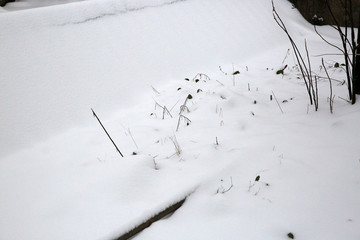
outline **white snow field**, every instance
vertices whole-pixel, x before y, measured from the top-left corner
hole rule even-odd
[[[155,223],[133,238],[151,240],[215,239],[238,240],[288,239],[293,235],[295,239],[358,240],[360,236],[360,127],[360,104],[347,104],[347,88],[343,69],[334,67],[336,62],[344,63],[340,55],[324,55],[324,61],[333,80],[334,114],[329,111],[329,80],[319,80],[319,111],[309,104],[308,96],[286,37],[273,20],[271,0],[135,0],[131,1],[93,0],[43,7],[33,0],[17,6],[15,2],[1,10],[0,17],[0,194],[0,239],[9,240],[73,240],[107,240],[114,239],[185,196],[187,200],[174,214]],[[324,43],[290,3],[284,0],[275,0],[276,8],[301,49],[307,38],[314,73],[325,77],[319,54],[338,53]],[[92,114],[92,107],[125,157],[120,156]],[[340,46],[337,34],[328,26],[318,28],[326,38]],[[283,76],[275,72],[286,65]]]

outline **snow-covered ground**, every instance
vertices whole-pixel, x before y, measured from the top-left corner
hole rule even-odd
[[[0,8],[0,12],[3,11],[16,11],[29,9],[52,6],[62,4],[66,4],[75,2],[84,1],[85,0],[17,0],[14,2],[10,2],[6,4],[3,8]]]
[[[0,100],[0,158],[0,239],[113,239],[174,202],[189,195],[183,206],[170,217],[155,223],[134,239],[287,239],[290,232],[298,239],[360,239],[360,129],[355,127],[360,119],[360,104],[352,105],[337,97],[347,98],[346,86],[333,82],[335,98],[333,115],[328,109],[329,84],[326,79],[319,82],[320,109],[316,113],[309,102],[286,37],[273,20],[270,0],[163,0],[141,1],[90,0],[67,4],[17,11],[4,10],[0,15]],[[306,37],[312,56],[336,52],[313,33],[312,28],[286,0],[276,0],[276,8],[300,46]],[[325,60],[332,77],[341,81],[346,78],[341,68],[333,68],[335,62],[343,63],[342,57],[327,55]],[[92,114],[90,108],[94,109],[125,157],[119,155]],[[320,31],[330,40],[339,44],[336,33],[329,27],[321,27]],[[312,57],[314,71],[323,76],[319,57]],[[285,75],[277,75],[276,71],[287,64]]]

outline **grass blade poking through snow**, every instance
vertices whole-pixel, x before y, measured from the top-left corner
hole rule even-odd
[[[109,134],[105,128],[96,114],[92,108],[91,108],[93,115],[97,120],[107,135],[108,137],[111,141],[115,147],[117,151],[118,151],[122,158],[123,157],[124,157],[120,150],[119,150],[117,146]]]

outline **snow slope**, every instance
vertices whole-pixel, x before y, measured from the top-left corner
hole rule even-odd
[[[101,1],[83,2],[0,14],[0,51],[2,55],[0,62],[2,69],[0,73],[1,84],[0,97],[7,100],[1,102],[2,115],[0,120],[1,132],[0,142],[2,155],[9,153],[68,128],[90,123],[89,108],[101,109],[107,117],[113,108],[124,108],[139,100],[139,96],[145,96],[153,83],[163,83],[170,79],[183,78],[185,74],[214,68],[224,62],[244,60],[250,55],[256,54],[285,40],[282,36],[266,38],[275,32],[281,33],[274,26],[274,22],[270,20],[269,3],[253,3],[249,1],[240,2],[198,1],[152,1],[148,4],[144,1]],[[250,23],[260,21],[264,29],[250,27]],[[258,16],[248,11],[249,8],[257,8]]]
[[[233,0],[217,0],[153,1],[88,1],[0,14],[1,40],[0,75],[1,118],[0,201],[0,239],[113,239],[172,203],[188,195],[188,199],[175,214],[154,224],[134,239],[287,239],[290,232],[298,239],[358,239],[360,235],[360,150],[358,142],[360,130],[353,127],[360,118],[359,104],[352,106],[339,98],[335,99],[333,115],[328,110],[329,83],[325,80],[319,81],[320,109],[317,113],[308,104],[308,98],[291,53],[286,53],[290,45],[271,17],[271,1]],[[276,7],[300,45],[306,37],[312,55],[334,52],[312,33],[312,29],[286,1],[277,0]],[[91,114],[90,107],[97,113],[125,156],[121,158]],[[330,56],[325,60],[332,78],[344,80],[344,71],[333,67],[334,63],[343,61],[340,56]],[[334,82],[334,94],[346,98],[346,86]],[[336,34],[327,26],[320,29],[331,41],[337,41]],[[320,59],[313,56],[314,70],[321,76],[325,72],[318,68]],[[274,74],[285,63],[289,66],[283,76]],[[171,114],[163,114],[164,105]],[[231,76],[235,70],[241,74]]]

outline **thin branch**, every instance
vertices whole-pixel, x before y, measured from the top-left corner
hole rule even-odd
[[[312,75],[309,72],[304,60],[296,44],[289,33],[285,25],[276,10],[275,7],[273,0],[272,1],[273,13],[273,17],[276,22],[280,28],[284,31],[288,38],[292,46],[294,53],[295,56],[298,63],[298,66],[301,72],[305,84],[308,92],[310,103],[312,106],[313,102],[311,91],[310,81],[312,81],[308,78]],[[309,80],[307,82],[306,78],[307,79]]]
[[[158,106],[163,110],[162,120],[163,119],[165,119],[165,113],[168,114],[172,119],[173,117],[170,112],[167,108],[166,106],[163,106],[158,103],[154,100],[155,102],[155,109],[157,105]]]
[[[182,118],[186,120],[187,121],[189,122],[187,123],[191,123],[191,120],[185,116],[183,115],[179,115],[178,122],[176,130],[176,133],[178,131],[180,124],[180,122]]]
[[[339,96],[338,97],[338,98],[347,102],[351,104],[352,102],[346,99]]]
[[[216,80],[220,85],[225,86],[225,85],[218,80]]]
[[[228,189],[223,190],[222,192],[223,194],[231,190],[233,186],[232,176],[231,178],[230,176],[231,184]]]
[[[271,91],[275,99],[280,110],[282,114],[284,113],[275,95],[273,91]]]
[[[119,150],[117,146],[109,134],[100,120],[92,108],[91,108],[93,115],[97,120],[101,126],[108,137],[111,141],[112,143],[115,147],[118,152],[121,156],[122,157],[124,157],[120,150]]]
[[[310,87],[312,91],[312,96],[315,106],[315,111],[319,110],[318,109],[318,93],[317,80],[316,75],[314,80],[315,82],[315,89],[314,89],[311,66],[310,60],[309,53],[307,45],[306,38],[304,41],[306,54],[308,65],[308,69],[309,74],[308,79]]]
[[[208,75],[201,73],[199,73],[196,75],[195,76],[192,80],[193,81],[197,80],[195,79],[204,80],[210,80],[210,77]]]
[[[190,95],[188,95],[183,104],[183,105],[180,106],[180,110],[179,115],[181,115],[186,109],[189,113],[189,110],[187,106],[186,105]]]
[[[179,144],[175,135],[172,137],[170,137],[170,140],[173,142],[176,152],[175,154],[180,155],[182,151],[182,150]]]
[[[221,184],[221,190],[220,187],[217,191],[217,193],[221,193],[224,194],[229,191],[233,188],[233,184],[232,177],[230,177],[230,182],[231,182],[229,187],[226,189],[225,190]]]
[[[345,61],[346,74],[348,83],[348,87],[349,99],[352,100],[352,79],[350,75],[350,66],[353,66],[353,62],[350,60],[347,49],[349,44],[352,53],[354,54],[353,49],[354,51],[354,46],[349,42],[347,32],[347,21],[345,18],[345,34],[342,30],[339,23],[336,18],[332,10],[328,1],[329,0],[326,0],[326,4],[329,11],[335,23],[336,27],[334,27],[338,32],[340,36],[342,42]],[[345,10],[345,14],[346,16],[347,6],[347,0],[345,0],[344,8]]]
[[[156,88],[151,85],[152,90],[157,94],[159,95],[161,93],[156,89],[154,89]]]
[[[344,50],[334,44],[331,43],[324,38],[318,31],[316,25],[314,25],[314,29],[316,33],[324,42],[333,47],[337,49],[342,52],[341,56],[342,55],[344,54]]]
[[[343,81],[336,79],[329,77],[331,78],[320,76],[316,76],[320,79],[328,79],[332,81],[334,81],[338,83],[338,85],[342,85],[345,84],[345,81]]]
[[[173,109],[177,104],[180,100],[179,98],[178,100],[170,109],[171,112]]]
[[[312,55],[312,57],[316,57],[331,56],[343,56],[343,53],[335,54],[336,53],[332,53],[330,54],[326,54]],[[348,54],[351,55],[353,54]]]
[[[288,56],[289,54],[290,56],[290,49],[288,49],[284,58],[281,65],[283,65]]]
[[[322,58],[322,65],[324,68],[324,69],[329,81],[330,91],[330,112],[333,113],[333,95],[332,82],[329,75],[324,63],[324,61]]]
[[[135,145],[138,150],[138,146],[135,140],[134,139],[132,134],[129,128],[128,127],[128,132],[133,141],[133,142]]]

